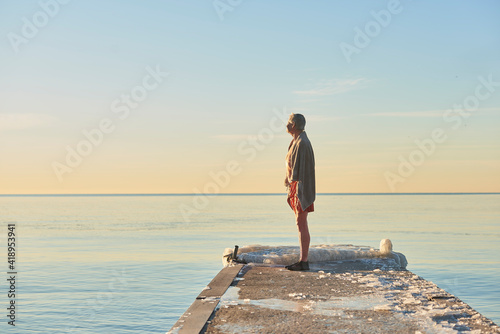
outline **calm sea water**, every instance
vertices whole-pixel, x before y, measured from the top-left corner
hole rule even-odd
[[[224,248],[252,244],[277,245],[297,245],[297,235],[292,212],[287,206],[284,195],[233,195],[209,197],[204,209],[193,213],[188,223],[181,214],[180,205],[193,205],[193,196],[62,196],[52,197],[36,196],[0,197],[0,245],[4,276],[7,277],[6,233],[8,223],[15,223],[17,241],[16,328],[7,325],[8,283],[3,279],[0,301],[3,310],[1,333],[164,333],[170,328],[222,266],[221,255]],[[454,294],[494,321],[500,324],[500,195],[465,195],[319,195],[309,221],[313,244],[347,243],[377,247],[381,238],[391,238],[395,250],[405,254],[409,262],[408,269]]]

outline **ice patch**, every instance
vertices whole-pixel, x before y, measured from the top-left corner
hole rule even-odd
[[[366,259],[391,258],[401,269],[405,269],[407,264],[406,258],[403,254],[391,251],[392,247],[392,243],[388,239],[384,239],[382,243],[383,252],[368,246],[342,245],[314,245],[309,247],[309,262],[312,263]],[[299,261],[300,250],[298,246],[273,246],[251,245],[238,248],[237,262],[250,263],[260,263],[274,265],[287,265]],[[226,248],[223,255],[223,259],[227,259],[229,255],[234,251],[230,248]]]
[[[240,288],[231,286],[222,297],[220,301],[219,307],[226,307],[240,305],[250,305],[275,310],[283,310],[297,312],[301,312],[308,311],[314,314],[333,316],[343,316],[345,310],[372,310],[387,305],[387,301],[382,295],[360,296],[340,297],[330,298],[326,300],[305,300],[306,297],[313,298],[315,296],[306,296],[301,293],[292,293],[288,295],[295,298],[292,301],[273,298],[255,300],[247,299],[241,300],[238,296]],[[320,297],[323,299],[327,297]]]

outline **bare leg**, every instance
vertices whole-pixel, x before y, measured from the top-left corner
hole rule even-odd
[[[310,237],[307,220],[308,212],[303,212],[296,215],[296,221],[298,229],[300,245],[300,261],[304,261],[304,262],[308,260],[308,254],[310,242]]]

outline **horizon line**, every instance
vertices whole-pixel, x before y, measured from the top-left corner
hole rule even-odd
[[[223,193],[211,194],[189,193],[70,193],[48,194],[0,194],[0,197],[23,197],[21,196],[30,197],[30,196],[37,197],[47,197],[70,196],[78,197],[79,196],[122,196],[195,196],[199,195],[206,196],[262,196],[269,196],[286,195],[286,191],[282,193]],[[500,192],[416,192],[404,193],[388,192],[384,193],[376,192],[371,193],[367,192],[352,192],[347,193],[335,192],[322,192],[315,195],[498,195]]]

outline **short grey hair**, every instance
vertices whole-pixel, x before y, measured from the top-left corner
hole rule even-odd
[[[290,116],[290,120],[295,124],[296,129],[300,130],[304,130],[305,128],[306,122],[305,117],[301,114],[296,114],[292,113]]]

